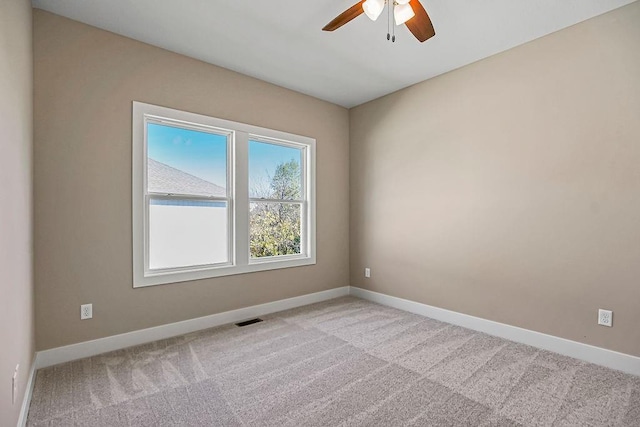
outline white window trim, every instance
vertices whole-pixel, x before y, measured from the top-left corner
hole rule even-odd
[[[172,109],[134,101],[132,119],[132,180],[133,284],[134,288],[270,270],[316,264],[316,190],[315,139],[307,137],[250,125]],[[183,268],[159,272],[148,271],[146,256],[146,203],[145,199],[146,173],[146,119],[164,120],[169,122],[209,127],[231,133],[228,155],[233,166],[228,172],[230,223],[231,240],[230,255],[230,264],[189,268]],[[305,158],[303,171],[306,199],[302,206],[308,215],[303,215],[302,235],[305,240],[302,242],[303,254],[261,258],[250,260],[249,251],[249,181],[248,147],[250,137],[262,141],[270,141],[304,148]]]

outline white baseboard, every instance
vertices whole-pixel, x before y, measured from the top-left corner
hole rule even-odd
[[[36,368],[35,359],[31,361],[31,366],[29,372],[29,376],[26,385],[25,393],[24,394],[17,426],[20,427],[25,427],[26,425],[27,419],[35,382],[35,376]]]
[[[350,294],[354,296],[384,305],[488,334],[550,351],[638,376],[640,376],[640,358],[626,354],[525,329],[468,315],[388,295],[351,286]]]
[[[233,323],[268,314],[348,295],[349,286],[329,290],[272,302],[173,323],[84,342],[37,352],[34,368],[38,369],[107,352],[112,351],[209,328],[226,324]]]
[[[338,288],[202,317],[65,346],[37,352],[31,371],[20,417],[26,422],[26,416],[36,370],[42,368],[99,354],[226,324],[344,296],[351,295],[388,306],[528,345],[547,350],[635,375],[640,376],[640,357],[625,354],[533,331],[448,310],[351,286]]]

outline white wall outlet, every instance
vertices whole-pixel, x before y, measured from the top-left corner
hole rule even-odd
[[[612,322],[613,312],[610,310],[599,309],[598,312],[598,324],[603,326],[612,327]]]
[[[19,364],[17,364],[14,373],[12,377],[12,405],[15,404],[16,399],[18,392],[18,380]]]
[[[81,320],[91,319],[92,317],[92,304],[85,304],[81,305]]]
[[[365,278],[370,278],[371,276],[371,272],[370,268],[365,268],[364,271]]]

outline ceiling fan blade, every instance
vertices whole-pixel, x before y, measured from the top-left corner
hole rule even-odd
[[[362,5],[365,0],[362,0],[353,6],[342,13],[321,29],[324,31],[333,31],[347,23],[360,15],[364,12]]]
[[[411,32],[420,42],[424,42],[435,35],[435,30],[431,21],[425,9],[418,0],[410,0],[409,3],[414,11],[415,16],[407,21],[405,24]]]

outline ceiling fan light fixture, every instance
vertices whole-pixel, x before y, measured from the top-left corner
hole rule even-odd
[[[416,15],[413,9],[410,4],[402,4],[398,3],[394,8],[394,16],[396,25],[401,25],[403,24]]]
[[[377,20],[377,19],[381,14],[384,8],[385,0],[366,0],[362,5],[364,11],[367,16],[373,21]]]
[[[428,14],[419,0],[358,0],[355,4],[340,14],[321,29],[324,31],[333,31],[350,22],[361,15],[366,13],[370,19],[375,20],[381,15],[388,4],[389,8],[387,16],[391,19],[391,13],[393,8],[394,21],[398,25],[405,24],[407,28],[416,39],[420,42],[424,42],[435,35],[435,30]],[[391,37],[392,30],[388,26],[387,31],[387,39],[393,42],[395,38]],[[388,25],[392,24],[389,18]]]

